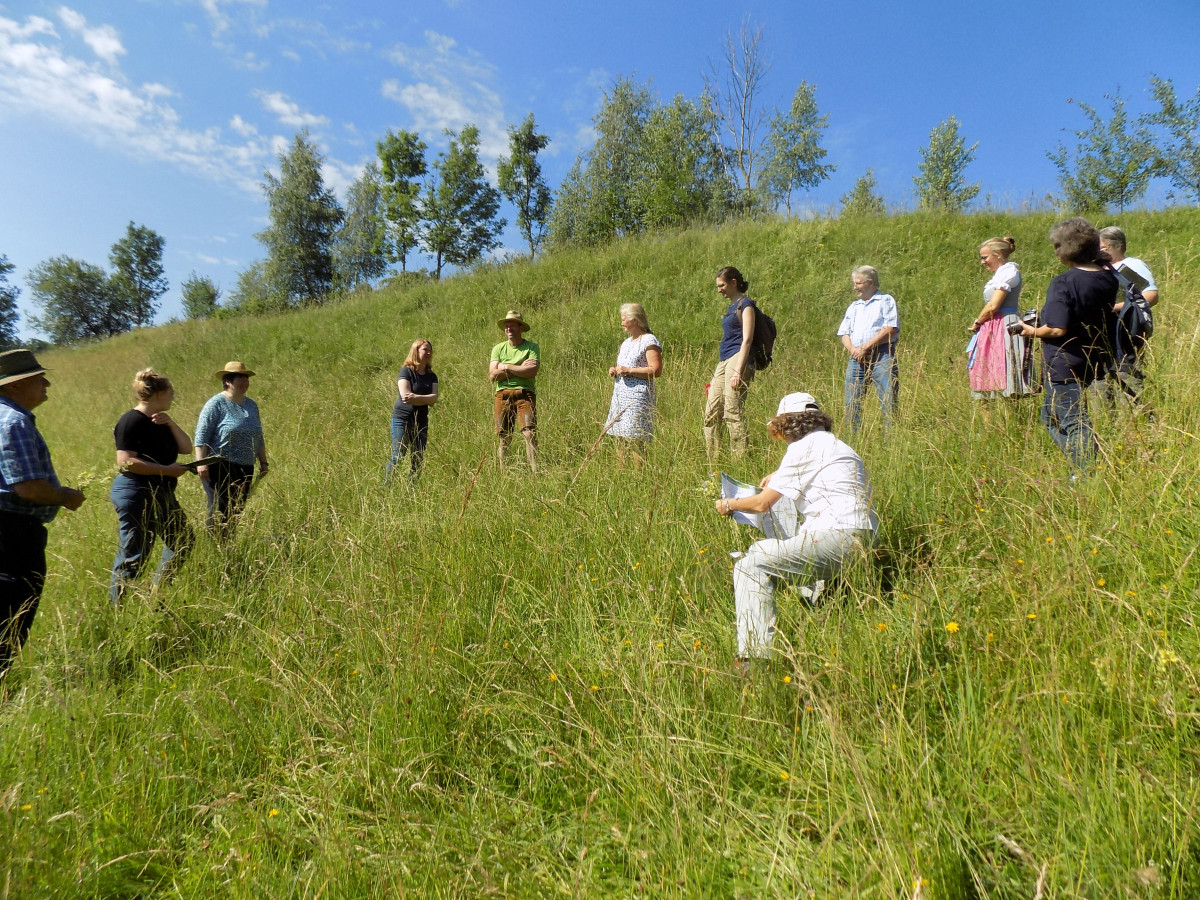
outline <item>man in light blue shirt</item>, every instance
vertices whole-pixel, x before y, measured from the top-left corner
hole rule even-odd
[[[849,356],[845,377],[845,408],[850,429],[857,431],[861,421],[861,402],[869,381],[873,382],[880,400],[884,424],[888,423],[896,405],[899,384],[895,353],[895,345],[900,330],[896,300],[890,295],[879,292],[879,278],[877,270],[870,266],[859,266],[852,273],[853,287],[859,299],[850,304],[837,332]]]

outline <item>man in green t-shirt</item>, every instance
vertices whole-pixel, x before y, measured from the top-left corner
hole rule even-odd
[[[535,380],[540,367],[540,351],[537,344],[524,338],[524,334],[530,328],[517,310],[511,310],[498,323],[507,339],[492,348],[488,376],[495,384],[494,419],[500,442],[498,452],[499,461],[503,467],[507,450],[515,426],[519,426],[525,441],[527,456],[531,471],[536,472],[536,409]]]

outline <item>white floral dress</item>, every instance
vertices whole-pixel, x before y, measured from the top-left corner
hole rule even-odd
[[[609,435],[648,442],[652,440],[656,405],[655,379],[624,375],[614,378],[614,389],[606,429]],[[650,347],[662,348],[659,340],[652,334],[646,333],[636,338],[629,337],[622,343],[618,353],[617,366],[631,368],[643,368],[648,366],[647,351]]]

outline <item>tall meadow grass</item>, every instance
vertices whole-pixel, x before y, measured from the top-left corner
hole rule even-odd
[[[1076,489],[1029,399],[984,411],[970,402],[962,352],[984,282],[975,251],[985,237],[1013,233],[1032,306],[1059,268],[1045,239],[1049,215],[752,223],[630,241],[274,317],[170,325],[47,356],[53,388],[38,417],[64,481],[88,483],[88,503],[52,524],[49,586],[29,644],[0,704],[0,896],[27,897],[1033,897],[1193,897],[1200,894],[1200,666],[1196,576],[1200,336],[1200,212],[1130,214],[1122,223],[1163,287],[1149,363],[1153,420],[1121,410],[1097,412],[1103,459]],[[781,329],[775,364],[751,385],[747,418],[765,423],[782,394],[803,388],[838,412],[845,356],[833,334],[848,302],[851,267],[874,264],[902,310],[901,399],[897,425],[884,434],[871,401],[856,445],[869,467],[882,526],[878,548],[850,567],[817,609],[784,591],[776,660],[749,678],[734,677],[730,555],[755,536],[715,515],[699,424],[723,306],[711,283],[718,266],[736,264]],[[189,430],[229,358],[252,365],[273,468],[253,497],[234,546],[223,552],[205,539],[173,585],[133,592],[118,611],[106,599],[117,524],[106,494],[113,470],[111,433],[136,370],[151,364],[175,381],[177,419]],[[658,433],[645,469],[622,468],[602,433],[623,302],[642,302],[665,349]],[[538,391],[543,471],[497,470],[486,365],[501,314],[523,309],[544,354]],[[422,481],[381,485],[398,364],[415,336],[430,338],[441,389]],[[721,465],[747,481],[772,471],[782,451],[756,424],[748,457]],[[189,479],[179,490],[196,526],[203,520],[201,490]]]

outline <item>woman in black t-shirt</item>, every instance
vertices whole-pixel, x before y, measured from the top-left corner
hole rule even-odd
[[[1112,359],[1111,339],[1115,326],[1114,306],[1118,289],[1117,277],[1105,265],[1108,256],[1101,251],[1098,233],[1085,218],[1073,218],[1056,225],[1049,234],[1057,256],[1069,269],[1052,279],[1037,327],[1022,323],[1020,335],[1042,339],[1045,394],[1041,418],[1054,441],[1076,467],[1084,471],[1096,456],[1096,441],[1085,403],[1085,389],[1095,378],[1104,374]]]
[[[385,473],[385,483],[399,460],[407,451],[411,461],[411,477],[414,481],[420,474],[427,440],[429,408],[438,401],[438,378],[431,368],[433,351],[431,343],[424,339],[417,339],[412,344],[398,376],[398,398],[394,406],[391,431],[393,448]]]
[[[121,417],[114,429],[118,474],[114,479],[111,498],[119,519],[119,548],[113,564],[110,597],[115,606],[119,603],[130,580],[136,578],[145,566],[157,537],[161,537],[164,545],[154,584],[168,578],[193,548],[194,534],[175,496],[178,477],[191,470],[176,462],[178,455],[192,453],[192,441],[168,415],[174,394],[170,381],[149,368],[136,374],[133,385],[138,404]]]

